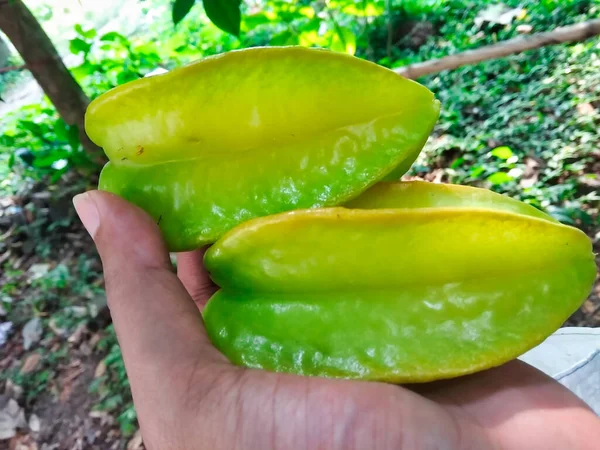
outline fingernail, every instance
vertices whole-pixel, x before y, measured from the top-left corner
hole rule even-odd
[[[94,240],[95,235],[100,223],[100,219],[96,203],[90,194],[86,192],[75,196],[72,200],[76,211],[85,228]]]

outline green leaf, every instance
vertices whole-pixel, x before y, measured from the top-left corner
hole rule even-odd
[[[79,131],[78,127],[75,125],[70,125],[67,131],[67,141],[73,152],[77,152],[79,148],[80,144]]]
[[[498,185],[507,183],[513,181],[513,179],[511,176],[504,172],[496,172],[488,177],[487,180],[488,181],[494,185]]]
[[[173,4],[172,11],[172,18],[174,25],[177,25],[180,21],[184,19],[194,5],[196,0],[175,0]]]
[[[97,34],[96,30],[92,28],[88,30],[84,30],[80,24],[76,24],[74,27],[75,31],[81,36],[85,39],[93,39],[96,35]]]
[[[354,4],[350,4],[344,7],[342,10],[343,13],[360,17],[373,17],[382,15],[385,11],[383,7],[379,5],[375,5],[374,3],[367,3],[364,7]]]
[[[100,41],[106,41],[111,42],[118,41],[127,42],[128,40],[125,36],[117,32],[113,31],[105,34],[100,37]]]
[[[510,147],[506,146],[502,146],[496,148],[491,151],[491,155],[503,160],[506,160],[513,156],[513,153]]]
[[[203,0],[204,9],[208,17],[212,23],[222,30],[239,38],[240,32],[241,15],[240,8],[241,0]]]
[[[19,123],[20,128],[27,130],[33,134],[34,135],[40,137],[44,136],[44,130],[41,125],[32,121],[28,120],[21,120]]]
[[[71,69],[70,70],[74,77],[79,80],[84,78],[92,74],[97,71],[101,71],[99,66],[93,64],[86,60],[80,65]]]
[[[60,169],[55,171],[52,175],[50,179],[50,183],[53,184],[57,183],[62,177],[69,169],[69,165],[67,164],[66,166]]]
[[[70,41],[69,48],[71,52],[71,53],[76,55],[82,52],[84,53],[88,53],[91,47],[91,44],[80,38],[75,38]]]
[[[52,164],[60,160],[69,158],[69,151],[61,149],[55,149],[42,154],[37,155],[32,165],[37,168],[46,168],[52,166]]]
[[[275,20],[276,16],[271,12],[260,12],[250,15],[246,15],[244,18],[244,24],[247,29],[251,29],[258,26],[270,23]]]
[[[455,169],[459,167],[465,162],[465,158],[464,157],[460,157],[456,159],[451,163],[450,168]]]
[[[349,28],[343,27],[336,27],[335,33],[332,40],[331,46],[331,50],[339,52],[343,52],[354,56],[356,49],[356,37],[353,32]]]
[[[298,43],[297,36],[292,33],[288,30],[284,30],[271,38],[270,43],[271,46],[279,46],[294,45]]]
[[[319,36],[317,31],[313,30],[309,30],[311,31],[305,31],[303,32],[298,36],[300,45],[308,47],[315,45],[319,42],[320,36]]]
[[[9,156],[9,158],[7,164],[9,169],[12,169],[15,163],[15,153],[13,152],[11,152]]]
[[[61,141],[66,142],[68,141],[68,126],[64,121],[62,118],[59,118],[55,121],[53,129],[56,138]]]

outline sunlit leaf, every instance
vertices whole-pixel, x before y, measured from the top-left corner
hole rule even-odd
[[[513,153],[510,147],[506,146],[500,146],[502,147],[498,147],[494,148],[491,152],[491,156],[492,155],[500,159],[506,160],[512,157]]]
[[[496,172],[488,177],[487,179],[491,184],[496,185],[504,184],[513,181],[513,179],[511,176],[504,172]]]
[[[474,166],[476,167],[472,167],[470,171],[470,176],[473,178],[477,178],[485,172],[485,168],[482,166]]]
[[[313,18],[315,15],[315,11],[312,7],[308,6],[305,6],[298,9],[298,11],[299,13],[308,18]]]
[[[98,66],[89,62],[90,61],[85,61],[80,65],[71,69],[70,70],[72,74],[76,79],[80,79],[90,75],[98,70]]]
[[[274,20],[276,16],[271,12],[260,12],[255,14],[245,16],[243,19],[244,24],[247,29],[251,29],[258,26],[267,24]]]
[[[300,45],[308,47],[312,46],[317,44],[320,38],[319,37],[317,31],[311,30],[313,31],[306,31],[300,34],[299,37],[299,41]]]
[[[349,29],[344,27],[336,27],[336,31],[333,37],[331,45],[331,49],[335,51],[340,52],[347,53],[351,55],[354,55],[356,51],[356,37],[353,32]]]
[[[371,2],[363,2],[366,3],[364,9],[362,4],[351,4],[346,6],[342,8],[342,12],[346,14],[361,17],[374,17],[379,16],[383,14],[385,10],[381,5],[377,5]]]
[[[241,14],[240,9],[241,0],[203,0],[203,3],[206,14],[213,24],[222,30],[235,36],[239,37],[240,33]]]

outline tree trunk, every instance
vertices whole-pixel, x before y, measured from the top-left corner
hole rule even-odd
[[[0,0],[0,28],[10,40],[22,57],[26,65],[65,122],[69,125],[78,127],[82,145],[97,158],[99,149],[89,139],[85,133],[84,126],[84,116],[89,100],[64,64],[55,47],[37,20],[21,0]]]

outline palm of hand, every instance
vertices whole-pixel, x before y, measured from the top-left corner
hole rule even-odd
[[[178,274],[173,273],[168,255],[156,226],[142,211],[109,194],[94,191],[78,209],[92,208],[100,219],[100,226],[91,231],[103,261],[109,304],[126,365],[145,443],[148,449],[378,449],[593,449],[600,440],[600,421],[584,404],[558,383],[523,363],[515,361],[493,370],[449,381],[420,385],[409,389],[389,384],[309,378],[233,367],[211,344],[206,335],[199,311],[214,289],[201,263],[201,251],[178,256]]]

